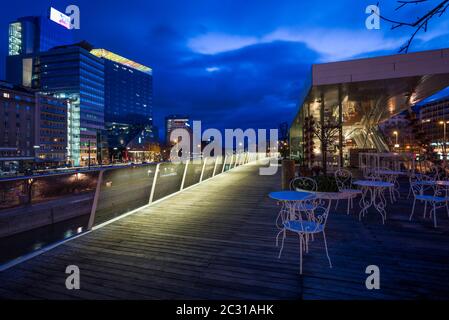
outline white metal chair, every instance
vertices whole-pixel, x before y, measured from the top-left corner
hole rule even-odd
[[[346,196],[348,201],[347,206],[347,215],[349,215],[350,208],[353,208],[353,199],[362,194],[361,190],[353,188],[352,181],[352,173],[348,170],[340,168],[334,174],[338,189],[342,193]],[[338,199],[336,203],[336,208],[338,207],[339,201]]]
[[[290,183],[290,190],[301,191],[309,191],[316,192],[317,190],[317,184],[315,180],[311,178],[307,177],[295,177]]]
[[[298,177],[293,179],[290,183],[290,190],[295,191],[305,191],[316,192],[318,188],[316,181],[314,179],[307,177]],[[311,204],[307,202],[300,202],[302,203],[298,203],[297,210],[301,212],[302,211],[312,210],[313,208]]]
[[[427,212],[427,202],[432,207],[429,214],[430,218],[434,217],[433,218],[435,229],[437,226],[436,210],[445,207],[449,218],[449,209],[448,204],[449,198],[447,195],[447,190],[435,184],[433,185],[427,185],[422,183],[422,181],[416,181],[411,184],[412,191],[414,196],[414,200],[411,214],[409,220],[411,221],[414,214],[416,201],[417,200],[424,202],[424,210],[423,217],[426,218]],[[425,194],[429,189],[431,194]]]
[[[330,268],[332,268],[331,260],[329,256],[325,232],[325,228],[330,208],[331,202],[330,200],[326,206],[324,200],[311,200],[310,203],[313,207],[313,210],[309,210],[308,215],[308,219],[288,220],[283,223],[283,227],[276,237],[276,246],[278,246],[278,238],[281,233],[282,235],[282,242],[278,258],[279,259],[282,253],[287,232],[293,233],[298,235],[300,242],[300,274],[302,274],[302,261],[303,251],[308,252],[308,242],[309,236],[322,233],[327,258],[328,258]]]
[[[400,196],[399,188],[399,184],[397,180],[397,176],[393,174],[383,174],[379,172],[378,176],[381,181],[384,181],[392,183],[393,185],[392,187],[388,188],[389,192],[390,199],[390,203],[392,203],[397,200]],[[387,167],[385,167],[380,169],[380,171],[382,171],[387,172],[392,170]]]

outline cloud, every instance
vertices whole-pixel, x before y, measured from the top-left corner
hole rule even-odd
[[[169,110],[173,113],[188,113],[192,119],[203,121],[203,128],[211,127],[220,129],[231,128],[276,128],[280,122],[286,121],[290,122],[296,112],[296,104],[303,81],[310,72],[310,64],[317,59],[317,55],[302,43],[275,41],[273,42],[256,44],[236,50],[228,51],[212,55],[192,54],[189,59],[183,60],[168,72],[160,73],[158,77],[158,90],[155,94],[155,110]],[[219,72],[205,72],[209,68],[220,68]]]
[[[381,32],[376,30],[371,30],[319,29],[305,30],[281,28],[265,36],[263,41],[272,41],[277,40],[297,42],[301,42],[306,43],[307,47],[315,51],[320,54],[320,61],[335,61],[349,58],[372,52],[397,49],[403,43],[403,39],[391,39],[385,38]]]
[[[236,50],[249,45],[256,44],[259,40],[255,37],[248,37],[235,35],[231,35],[220,33],[206,33],[190,39],[187,44],[189,48],[195,52],[203,54],[215,54],[228,51]]]
[[[215,67],[208,67],[207,66],[206,71],[211,73],[212,72],[216,72],[220,70],[220,68],[218,67],[213,66]]]
[[[309,48],[320,54],[319,61],[331,61],[349,58],[372,52],[397,49],[406,40],[401,38],[391,39],[385,37],[382,32],[375,30],[318,29],[279,28],[271,32],[260,37],[250,37],[218,33],[207,33],[191,38],[188,42],[188,47],[193,51],[197,53],[211,55],[241,49],[248,46],[279,41],[303,43]]]

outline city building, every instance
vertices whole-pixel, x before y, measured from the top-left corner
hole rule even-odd
[[[40,167],[38,165],[49,166],[57,166],[65,163],[67,154],[66,130],[67,112],[67,101],[45,96],[22,87],[5,82],[0,82],[0,112],[2,121],[0,125],[0,170],[10,172],[22,171],[26,168]]]
[[[73,32],[69,29],[70,25],[70,17],[67,16],[53,8],[49,8],[48,12],[45,15],[21,17],[9,24],[8,41],[8,55],[6,59],[6,77],[7,81],[29,87],[31,86],[33,62],[32,57],[38,53],[46,51],[56,46],[66,45],[74,42],[73,37]]]
[[[97,146],[97,142],[105,130],[104,121],[104,67],[102,59],[90,54],[91,46],[86,41],[75,44],[53,48],[34,57],[33,66],[34,72],[32,86],[44,94],[68,100],[67,140],[68,148],[68,160],[71,165],[82,166],[99,163]]]
[[[0,83],[0,102],[2,123],[0,123],[0,135],[1,141],[0,146],[0,171],[13,173],[21,171],[27,166],[31,167],[34,160],[35,119],[34,96],[31,92],[6,83]]]
[[[157,136],[156,131],[153,125],[152,110],[152,69],[129,59],[104,49],[94,49],[89,52],[104,61],[104,83],[105,127],[107,134],[107,140],[109,148],[110,161],[127,161],[129,157],[127,155],[132,151],[140,152],[144,145],[147,146],[157,141]],[[133,150],[134,146],[138,149]]]
[[[43,95],[39,93],[35,93],[35,152],[35,162],[37,166],[44,167],[56,167],[66,164],[67,160],[67,117],[68,101],[63,99],[58,99],[51,96]]]
[[[125,162],[129,161],[129,153],[133,151],[139,151],[143,148],[157,142],[154,133],[153,127],[149,125],[112,122],[108,124],[106,128],[109,150],[110,161],[114,163],[117,162]],[[132,149],[136,147],[136,150]]]
[[[104,78],[105,112],[105,122],[111,123],[115,122],[119,122],[131,124],[152,124],[152,69],[104,49],[93,49],[90,53],[104,60]]]
[[[190,121],[188,116],[184,115],[170,115],[165,118],[165,128],[166,144],[171,146],[172,142],[171,140],[170,142],[170,136],[172,131],[176,129],[186,129],[190,132],[192,131],[191,128],[189,121]]]
[[[415,112],[411,110],[406,110],[392,117],[387,119],[379,124],[380,131],[390,150],[395,151],[400,151],[405,152],[413,150],[416,144],[414,135],[415,134],[411,119],[411,113]]]
[[[422,133],[428,140],[435,151],[442,154],[443,152],[447,154],[449,150],[447,146],[447,129],[449,118],[449,98],[446,97],[435,101],[429,102],[418,107],[418,118],[421,125]]]
[[[351,156],[351,152],[367,149],[383,152],[391,151],[379,128],[379,124],[431,96],[437,92],[449,86],[449,49],[436,50],[327,63],[313,65],[308,85],[302,93],[298,112],[290,128],[290,156],[299,161],[305,166],[319,166],[325,171],[328,166],[344,165]]]

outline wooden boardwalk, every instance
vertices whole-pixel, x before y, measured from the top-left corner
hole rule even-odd
[[[298,238],[292,235],[287,238],[283,257],[278,261],[274,239],[276,232],[274,221],[279,209],[274,201],[268,198],[268,193],[280,189],[280,176],[259,176],[256,165],[248,165],[234,170],[79,238],[70,241],[33,259],[0,273],[0,298],[59,299],[384,299],[449,298],[449,220],[444,212],[440,213],[440,227],[434,230],[430,221],[422,218],[422,207],[418,206],[416,220],[409,223],[410,202],[404,199],[389,209],[390,214],[386,225],[381,224],[379,216],[373,213],[360,223],[354,213],[348,217],[342,204],[337,212],[332,211],[326,228],[329,250],[334,267],[329,269],[320,236],[316,238],[304,260],[303,276],[299,276],[299,257]],[[81,270],[81,290],[67,290],[65,286],[65,267],[76,264]],[[379,266],[381,273],[381,290],[367,290],[365,286],[365,268],[372,264]]]

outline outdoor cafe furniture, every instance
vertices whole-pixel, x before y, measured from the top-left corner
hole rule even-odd
[[[302,274],[303,252],[308,252],[308,241],[310,235],[313,239],[313,235],[322,233],[326,255],[328,259],[330,268],[332,268],[331,260],[329,256],[326,239],[325,228],[331,204],[329,199],[326,206],[326,201],[317,198],[308,202],[314,206],[312,210],[313,214],[308,216],[308,220],[302,219],[288,219],[283,222],[282,228],[279,232],[276,238],[276,243],[277,245],[279,235],[282,234],[282,242],[278,257],[279,259],[282,254],[285,239],[288,232],[298,235],[300,243],[300,274]]]
[[[362,197],[359,203],[361,208],[359,215],[359,220],[368,213],[368,209],[373,206],[381,216],[383,225],[385,223],[386,215],[385,206],[386,208],[386,202],[384,194],[385,189],[391,188],[395,185],[390,182],[371,180],[358,180],[353,183],[360,187],[362,191]]]
[[[282,204],[281,208],[278,215],[276,219],[276,226],[282,230],[284,221],[289,220],[295,219],[296,212],[301,210],[299,208],[300,205],[302,210],[303,201],[315,199],[315,195],[313,193],[304,191],[279,191],[275,192],[270,192],[269,197],[277,201]]]
[[[416,201],[417,200],[424,202],[424,210],[423,217],[426,218],[427,210],[427,202],[431,208],[429,215],[433,220],[435,229],[437,227],[437,223],[436,210],[441,208],[445,208],[449,218],[449,209],[448,205],[449,199],[447,192],[447,190],[449,187],[449,181],[439,181],[421,180],[419,181],[415,181],[411,183],[411,187],[414,198],[411,215],[410,214],[409,220],[411,221],[414,214]],[[430,191],[430,194],[426,194],[426,191]]]
[[[347,215],[349,215],[350,208],[353,208],[353,200],[356,196],[363,194],[361,190],[353,188],[352,185],[352,173],[348,170],[340,168],[334,174],[338,189],[341,194],[342,194],[342,198],[348,200],[347,207]],[[338,200],[337,198],[336,209],[338,206]]]
[[[400,196],[400,194],[399,190],[400,186],[398,181],[398,177],[400,176],[404,176],[408,173],[402,171],[387,169],[389,168],[385,168],[377,170],[375,172],[380,179],[381,180],[393,183],[394,186],[390,188],[389,187],[390,201],[392,203],[397,200]]]
[[[318,188],[317,182],[313,179],[308,177],[297,177],[293,179],[292,179],[289,186],[291,191],[312,192],[316,192]],[[313,207],[308,203],[302,203],[302,205],[297,207],[298,212],[299,211],[309,211],[313,209]]]

